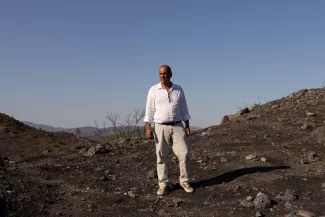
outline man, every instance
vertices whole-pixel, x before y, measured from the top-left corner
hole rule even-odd
[[[188,111],[185,95],[183,89],[178,85],[171,82],[172,72],[171,68],[167,65],[162,65],[159,70],[160,83],[157,84],[151,87],[148,93],[146,105],[146,109],[144,121],[146,122],[146,137],[149,139],[155,139],[157,162],[157,168],[159,187],[157,194],[160,196],[167,194],[167,186],[169,182],[167,164],[167,157],[170,152],[170,146],[172,145],[173,150],[179,161],[180,173],[180,184],[186,192],[193,192],[193,188],[189,185],[190,167],[190,161],[188,136],[190,136],[189,118],[191,118]],[[151,122],[154,122],[154,131],[151,130]],[[186,122],[184,127],[182,121]]]

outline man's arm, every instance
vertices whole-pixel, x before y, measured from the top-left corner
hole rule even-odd
[[[182,119],[185,123],[185,130],[188,136],[190,136],[190,127],[189,120],[191,117],[189,114],[189,113],[186,100],[185,94],[182,88],[181,90],[181,94],[180,98],[181,97],[180,101],[181,111]]]
[[[146,108],[144,122],[146,122],[145,126],[146,130],[146,136],[148,139],[152,139],[153,138],[151,130],[151,122],[153,121],[154,109],[154,102],[151,89],[150,89],[148,93],[146,105]]]

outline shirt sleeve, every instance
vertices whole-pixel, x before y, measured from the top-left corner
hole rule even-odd
[[[145,113],[144,122],[149,122],[150,124],[153,120],[154,110],[155,112],[154,106],[154,102],[152,90],[151,88],[148,93],[146,105],[146,109]]]
[[[186,121],[192,118],[191,117],[189,114],[189,113],[186,100],[185,94],[182,88],[181,89],[180,104],[181,108],[181,112],[182,120],[184,121]]]

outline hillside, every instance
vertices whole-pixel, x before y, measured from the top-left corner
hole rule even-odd
[[[193,184],[196,190],[193,194],[187,194],[178,186],[178,163],[172,152],[169,157],[169,170],[172,183],[169,194],[163,197],[156,197],[157,183],[154,172],[156,159],[153,141],[134,141],[130,144],[119,143],[102,145],[92,145],[85,143],[77,143],[72,138],[70,133],[65,135],[72,140],[57,151],[43,152],[46,148],[39,144],[38,138],[32,138],[35,134],[48,141],[55,141],[62,138],[55,134],[49,137],[47,132],[38,131],[12,119],[0,119],[1,165],[0,175],[2,192],[6,192],[0,199],[0,214],[7,210],[9,216],[148,216],[184,216],[197,217],[215,216],[226,217],[273,216],[325,216],[325,181],[324,177],[325,165],[325,128],[325,88],[299,91],[283,98],[261,105],[254,105],[233,115],[229,114],[223,118],[222,123],[196,132],[190,137]]]

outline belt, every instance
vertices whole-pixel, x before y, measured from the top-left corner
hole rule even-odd
[[[175,122],[171,122],[159,123],[162,125],[169,125],[173,126],[179,123],[181,123],[181,121],[177,121]]]

